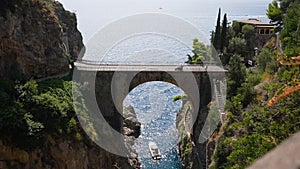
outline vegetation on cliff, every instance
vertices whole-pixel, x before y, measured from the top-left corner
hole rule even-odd
[[[226,121],[218,135],[220,136],[213,158],[214,162],[211,168],[225,169],[226,168],[244,168],[252,164],[258,158],[262,156],[294,133],[300,130],[300,111],[299,107],[300,97],[300,90],[295,90],[285,93],[285,88],[299,85],[300,73],[300,66],[296,64],[282,64],[281,60],[295,63],[294,58],[300,55],[299,46],[300,39],[299,35],[300,25],[300,3],[296,0],[285,0],[279,2],[275,1],[269,5],[267,14],[272,21],[281,27],[278,29],[282,43],[283,54],[281,54],[279,45],[276,46],[276,37],[269,42],[255,59],[258,64],[256,68],[247,69],[245,74],[239,78],[239,84],[237,85],[231,85],[231,81],[234,77],[238,78],[234,74],[241,63],[229,64],[229,83],[228,87],[230,91],[226,106],[228,113]],[[283,99],[279,99],[271,107],[268,103],[272,97],[281,94],[289,94]],[[231,57],[229,62],[233,63],[235,57]],[[235,84],[238,81],[234,80]]]
[[[1,2],[0,0],[0,12],[1,16],[5,16],[8,9],[9,10],[13,12],[15,12],[15,10],[16,6],[22,2],[22,0],[9,0],[11,1],[6,0],[2,0]]]
[[[25,82],[12,81],[8,79],[0,78],[0,149],[1,159],[0,166],[4,169],[15,168],[13,169],[34,168],[64,168],[68,169],[79,168],[114,168],[113,166],[124,168],[139,168],[139,164],[136,158],[129,159],[114,155],[102,149],[92,142],[80,126],[74,110],[74,105],[76,105],[77,111],[80,110],[81,115],[87,114],[87,110],[82,102],[81,93],[79,92],[72,96],[73,92],[72,87],[81,87],[70,80],[70,76],[62,79],[54,79],[38,82],[32,80]],[[91,132],[96,134],[94,127],[89,118],[85,118],[87,128],[86,132]]]
[[[67,137],[74,137],[78,140],[82,139],[75,115],[72,97],[72,83],[69,79],[58,79],[48,80],[38,83],[33,80],[27,80],[32,77],[37,78],[41,78],[69,73],[69,61],[71,57],[76,57],[83,46],[81,34],[77,29],[77,23],[75,15],[65,10],[59,2],[50,0],[4,0],[0,2],[0,59],[1,60],[0,69],[0,139],[6,143],[11,144],[25,150],[31,150],[43,145],[46,134],[61,134]]]
[[[8,79],[0,78],[0,98],[1,102],[0,109],[1,114],[0,117],[0,139],[9,143],[12,143],[16,146],[26,150],[32,150],[43,145],[43,141],[47,134],[55,133],[62,136],[75,138],[79,141],[82,139],[75,115],[73,105],[72,94],[72,82],[61,79],[50,80],[39,83],[33,80],[24,83],[18,82],[14,82]]]
[[[15,168],[63,168],[67,169],[80,168],[140,168],[137,158],[120,157],[102,149],[88,137],[86,133],[99,137],[87,112],[87,107],[82,95],[87,89],[85,85],[79,85],[71,80],[70,66],[72,66],[71,62],[77,58],[83,46],[82,37],[77,28],[77,22],[75,14],[65,10],[60,2],[53,0],[1,0],[0,5],[0,158],[0,169]],[[80,126],[75,113],[75,108],[86,125],[85,132]],[[131,128],[135,129],[141,127],[138,125],[128,124],[131,133]],[[128,118],[125,122],[129,123]]]

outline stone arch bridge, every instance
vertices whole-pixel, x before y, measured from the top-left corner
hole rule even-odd
[[[77,74],[78,78],[91,84],[94,85],[96,99],[99,109],[106,120],[116,131],[121,131],[122,121],[123,101],[130,91],[140,84],[152,81],[162,81],[171,83],[181,88],[187,95],[192,104],[192,112],[194,112],[192,116],[193,121],[200,120],[202,124],[198,123],[197,128],[193,126],[191,130],[201,130],[208,114],[201,114],[200,110],[211,102],[213,98],[216,99],[222,95],[221,91],[214,82],[216,81],[221,82],[226,80],[224,75],[226,71],[221,67],[214,65],[203,66],[197,65],[141,65],[119,64],[90,64],[82,62],[75,63],[75,67],[79,73]],[[199,132],[190,131],[194,134]]]

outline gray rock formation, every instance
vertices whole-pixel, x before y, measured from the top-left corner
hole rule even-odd
[[[133,137],[138,138],[140,134],[141,127],[141,123],[139,122],[138,121],[133,107],[131,106],[127,106],[129,107],[125,107],[123,111],[124,122],[124,126],[123,131],[124,129],[124,135],[131,136],[135,136]]]
[[[59,2],[51,0],[42,0],[38,1],[32,0],[26,0],[14,5],[16,6],[14,10],[10,9],[2,9],[0,19],[0,75],[10,78],[20,78],[20,76],[24,76],[28,78],[41,78],[58,75],[69,73],[69,61],[71,57],[76,58],[83,46],[82,37],[77,28],[76,14],[66,11]]]
[[[76,59],[83,47],[82,37],[77,28],[76,14],[66,11],[58,1],[50,0],[2,0],[0,3],[0,75],[11,79],[26,78],[33,78],[37,79],[66,74],[70,72],[69,63],[70,59]],[[72,169],[76,168],[83,169],[107,169],[130,168],[138,168],[138,161],[134,158],[119,157],[104,150],[92,142],[82,133],[83,139],[79,140],[52,133],[48,133],[42,146],[30,151],[20,149],[15,146],[6,140],[0,140],[0,169],[7,169],[11,168],[18,169],[45,169],[49,168],[62,169]]]
[[[213,149],[214,147],[211,148],[211,142],[207,142],[201,143],[197,140],[194,139],[195,135],[199,135],[200,131],[198,130],[192,130],[192,125],[187,123],[191,122],[190,121],[189,117],[191,117],[192,111],[191,106],[191,102],[188,100],[184,99],[183,98],[182,107],[178,113],[176,119],[176,125],[179,132],[179,139],[181,140],[178,145],[179,153],[181,164],[183,169],[199,169],[206,168],[207,164],[207,163],[208,158],[209,160],[213,150],[208,150],[209,147],[209,149]],[[203,126],[203,118],[198,118],[195,122],[194,127],[198,128],[199,126]],[[203,114],[204,114],[208,113],[206,109],[204,108],[199,112]]]
[[[67,139],[52,135],[48,135],[45,141],[46,143],[43,147],[36,149],[33,151],[26,151],[4,143],[0,139],[0,169],[12,169],[10,168],[18,169],[47,169],[51,168],[56,169],[100,169],[133,168],[129,163],[127,158],[117,156],[103,150],[96,145],[92,143],[80,142],[82,141]]]
[[[126,146],[129,151],[131,156],[129,159],[129,164],[135,168],[139,168],[140,167],[140,163],[138,160],[138,155],[135,149],[134,148],[134,143],[135,139],[139,137],[141,130],[141,124],[137,119],[136,114],[133,107],[132,106],[128,106],[123,109],[123,115],[124,119],[123,124],[123,133],[125,136],[125,142]]]

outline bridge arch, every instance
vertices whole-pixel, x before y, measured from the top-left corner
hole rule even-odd
[[[126,72],[98,72],[95,83],[97,102],[99,108],[104,117],[109,121],[109,119],[115,120],[116,119],[122,119],[123,102],[126,97],[130,92],[134,88],[139,85],[146,82],[157,81],[168,82],[177,86],[183,90],[188,96],[190,101],[192,102],[192,108],[193,112],[192,119],[194,121],[196,120],[201,109],[208,104],[211,100],[211,85],[210,78],[207,72],[197,72],[193,73],[189,72],[167,72],[158,70],[156,71]],[[118,131],[122,126],[110,123]]]
[[[213,91],[212,79],[224,80],[224,70],[213,66],[206,68],[197,66],[186,66],[180,72],[175,69],[178,66],[163,66],[160,71],[161,66],[148,66],[148,68],[140,71],[134,71],[139,68],[140,70],[141,66],[132,66],[130,71],[126,66],[104,65],[86,65],[82,65],[79,70],[74,72],[73,76],[73,80],[81,84],[87,83],[90,90],[84,93],[83,97],[88,104],[86,107],[90,108],[88,114],[95,122],[100,124],[95,131],[102,131],[111,126],[115,131],[110,130],[106,135],[102,133],[97,133],[103,137],[95,140],[94,141],[98,144],[105,145],[103,148],[119,154],[126,157],[126,147],[120,148],[123,139],[121,134],[123,121],[123,101],[130,91],[140,84],[152,81],[161,81],[168,82],[177,86],[183,90],[190,98],[189,98],[192,102],[194,112],[191,119],[198,122],[192,126],[192,133],[200,133],[194,135],[195,141],[198,138],[206,120],[207,113],[201,113],[201,109],[207,106],[212,99]],[[116,146],[112,146],[110,139],[116,140]],[[85,123],[85,117],[83,117],[82,122]],[[194,90],[196,85],[198,90]],[[189,79],[193,77],[194,81]],[[117,137],[112,136],[117,135]]]
[[[188,97],[192,104],[192,112],[198,112],[199,110],[200,91],[199,90],[197,81],[195,77],[190,73],[186,73],[186,75],[180,75],[179,77],[177,73],[176,73],[161,71],[154,71],[150,72],[131,72],[131,76],[129,75],[132,79],[127,81],[129,83],[125,84],[129,87],[127,88],[120,88],[118,87],[117,89],[113,87],[115,83],[119,83],[121,81],[125,81],[128,79],[127,78],[123,79],[121,77],[125,78],[123,77],[127,76],[128,77],[128,72],[124,73],[116,73],[112,81],[112,90],[113,94],[112,94],[117,110],[121,113],[123,109],[123,104],[124,100],[129,93],[135,88],[140,85],[147,82],[151,82],[155,81],[166,82],[170,83],[178,87],[184,91],[188,96]],[[122,91],[118,90],[121,89]]]

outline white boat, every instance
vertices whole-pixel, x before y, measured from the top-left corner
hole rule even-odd
[[[159,160],[163,157],[162,156],[159,149],[158,148],[155,142],[149,142],[149,148],[151,155],[154,160]]]

